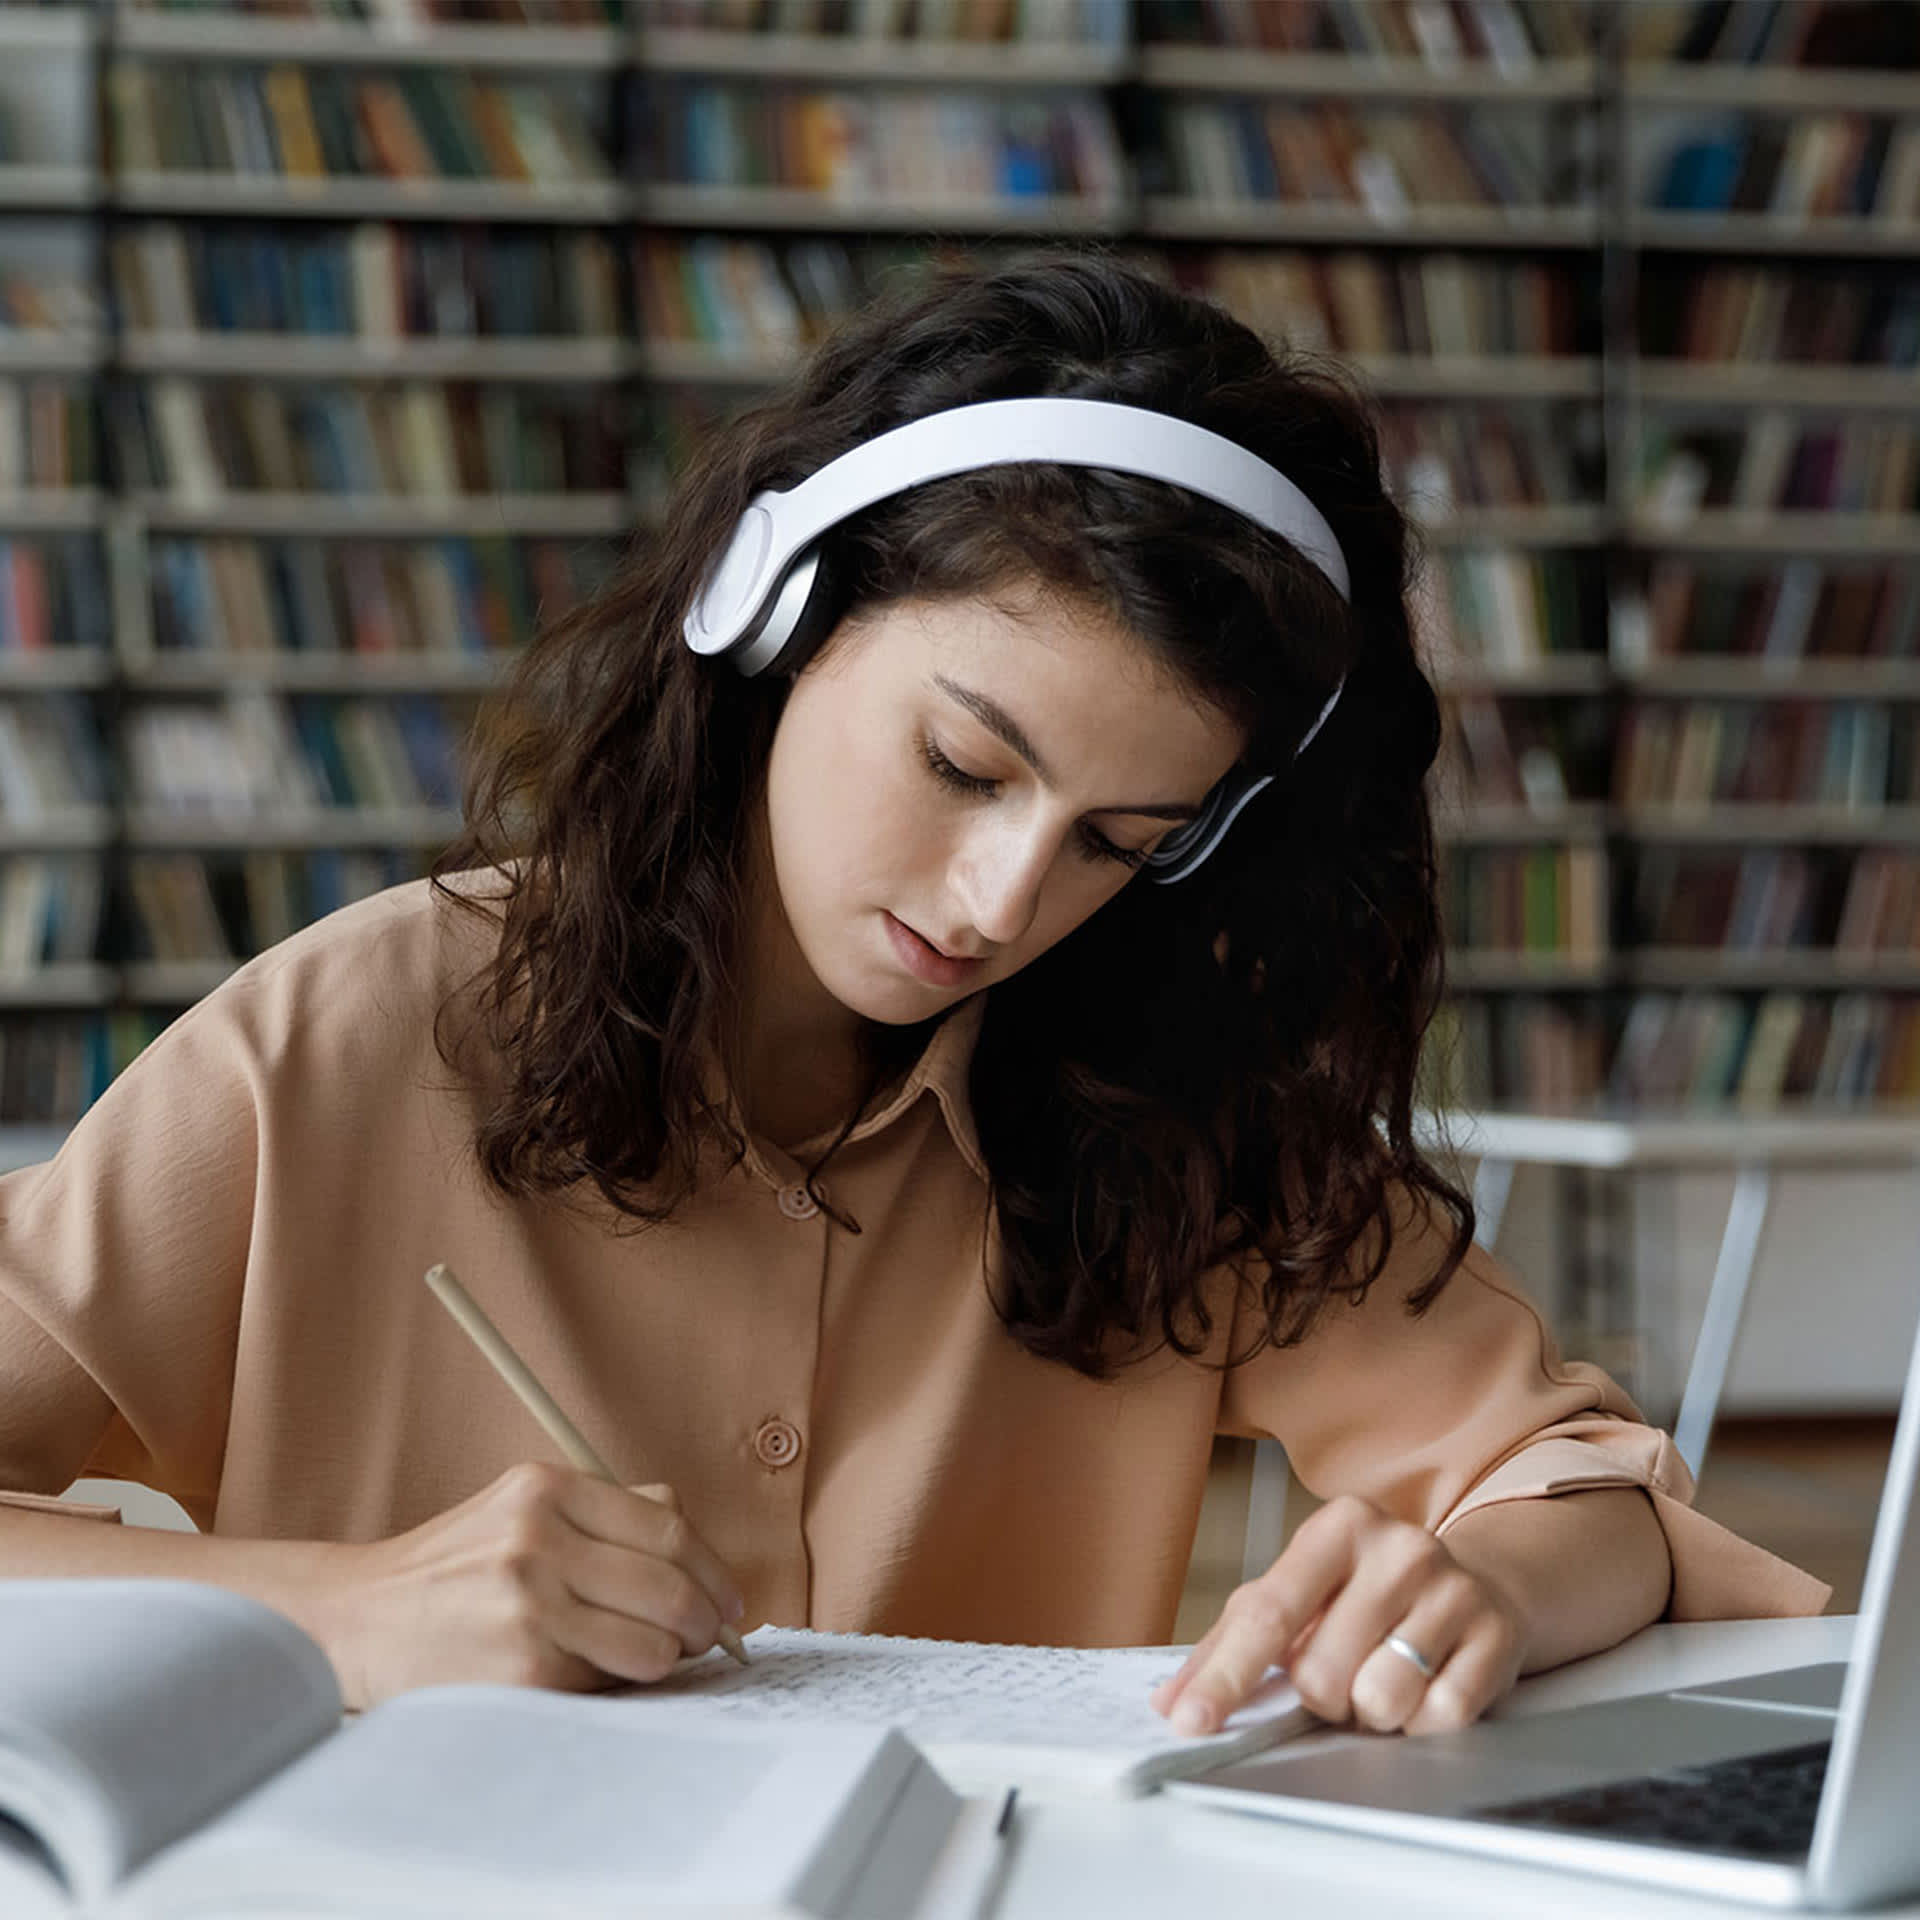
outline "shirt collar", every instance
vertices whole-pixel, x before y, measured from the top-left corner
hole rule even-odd
[[[953,1141],[972,1170],[985,1182],[989,1176],[979,1145],[969,1093],[970,1066],[985,1011],[986,995],[982,992],[970,996],[942,1019],[912,1070],[892,1097],[877,1111],[860,1121],[847,1136],[849,1145],[877,1133],[905,1114],[924,1092],[931,1092],[938,1102]],[[817,1144],[824,1145],[831,1136],[824,1136]]]
[[[971,1169],[985,1182],[989,1176],[979,1144],[969,1092],[970,1066],[985,1010],[985,992],[970,996],[941,1019],[907,1076],[877,1110],[861,1119],[847,1134],[844,1144],[851,1145],[875,1135],[904,1117],[925,1092],[935,1096],[952,1140]],[[771,1185],[784,1184],[780,1161],[804,1165],[831,1146],[838,1131],[836,1127],[796,1144],[788,1153],[775,1150],[773,1163],[750,1134],[745,1135],[747,1163]],[[741,1125],[741,1115],[714,1055],[709,1049],[703,1061],[702,1080],[709,1101]]]

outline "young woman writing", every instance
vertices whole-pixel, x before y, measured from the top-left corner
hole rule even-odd
[[[1081,1645],[1162,1641],[1169,1634],[1216,1434],[1275,1435],[1325,1506],[1227,1610],[1159,1704],[1186,1726],[1212,1725],[1279,1661],[1319,1712],[1381,1728],[1457,1725],[1533,1668],[1608,1645],[1656,1617],[1817,1610],[1820,1585],[1696,1515],[1674,1449],[1596,1369],[1563,1363],[1498,1264],[1471,1244],[1471,1204],[1413,1142],[1414,1063],[1441,976],[1427,776],[1439,718],[1408,633],[1409,542],[1364,409],[1332,375],[1290,362],[1215,308],[1096,255],[1046,256],[929,278],[850,321],[785,388],[700,449],[664,521],[605,590],[535,645],[470,792],[469,831],[439,877],[346,909],[261,956],[170,1027],[87,1114],[54,1160],[0,1183],[0,1487],[53,1496],[83,1472],[135,1478],[174,1494],[205,1531],[170,1537],[0,1504],[0,1571],[177,1573],[254,1592],[316,1633],[357,1701],[453,1677],[584,1687],[657,1676],[729,1620]],[[563,1467],[421,1282],[450,1265],[628,1487]]]

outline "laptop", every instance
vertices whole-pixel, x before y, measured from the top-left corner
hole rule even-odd
[[[1782,1907],[1849,1910],[1920,1889],[1920,1532],[1914,1513],[1920,1468],[1920,1337],[1915,1340],[1849,1660],[1479,1724],[1456,1733],[1410,1736],[1351,1733],[1230,1765],[1165,1787],[1166,1793],[1213,1806]]]

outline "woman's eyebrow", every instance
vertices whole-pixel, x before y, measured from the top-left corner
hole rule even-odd
[[[1031,767],[1044,784],[1053,785],[1051,775],[1026,732],[1012,716],[992,698],[937,673],[932,676],[932,683],[964,708]],[[1092,810],[1105,813],[1122,813],[1172,821],[1195,819],[1201,809],[1195,805],[1175,803],[1146,803],[1138,805],[1115,805]]]

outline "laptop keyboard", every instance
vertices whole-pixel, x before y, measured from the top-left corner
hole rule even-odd
[[[1831,1743],[1821,1743],[1664,1772],[1552,1796],[1472,1810],[1475,1818],[1769,1860],[1803,1859],[1809,1851]]]

